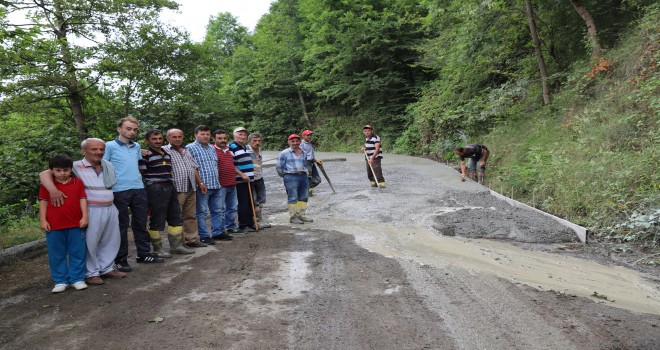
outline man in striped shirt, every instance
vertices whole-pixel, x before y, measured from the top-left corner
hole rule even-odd
[[[86,230],[86,244],[87,248],[85,282],[92,285],[101,285],[105,283],[101,277],[108,278],[120,278],[125,277],[126,273],[114,270],[114,261],[120,246],[120,239],[118,211],[113,202],[114,197],[111,189],[113,180],[107,177],[114,177],[114,168],[111,163],[102,160],[105,150],[105,141],[95,138],[88,138],[81,143],[81,151],[84,156],[82,160],[74,161],[72,169],[75,175],[83,181],[88,203],[88,213],[89,223]],[[53,197],[61,198],[61,193],[54,185],[51,170],[46,170],[39,175],[43,185]],[[110,176],[104,176],[105,172]]]
[[[372,187],[385,187],[385,181],[382,172],[381,161],[383,157],[382,155],[381,140],[378,135],[374,134],[372,125],[365,125],[363,128],[363,133],[365,137],[365,144],[362,148],[362,152],[366,152],[366,168],[369,180]]]
[[[290,147],[280,152],[276,165],[276,170],[279,176],[283,177],[284,184],[287,194],[287,200],[290,217],[290,223],[301,224],[314,221],[305,216],[307,208],[308,194],[309,187],[308,172],[305,152],[300,149],[301,137],[296,134],[291,134],[288,138],[288,143]]]
[[[250,183],[254,178],[254,168],[251,156],[247,151],[245,144],[248,134],[247,130],[243,127],[235,128],[233,133],[234,141],[229,144],[229,149],[233,156],[234,160],[237,196],[238,200],[238,222],[239,228],[243,229],[247,232],[252,232],[256,230],[255,226],[249,187]]]
[[[150,129],[145,134],[145,140],[149,147],[139,164],[146,189],[150,213],[149,232],[153,249],[153,253],[163,258],[171,257],[170,253],[165,252],[162,247],[161,231],[165,230],[165,223],[168,223],[168,238],[171,253],[184,254],[191,254],[195,252],[183,246],[182,237],[182,218],[181,209],[177,197],[177,192],[172,179],[172,164],[170,154],[161,147],[164,141],[163,133],[157,129]]]

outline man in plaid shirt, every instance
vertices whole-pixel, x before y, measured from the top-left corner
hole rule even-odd
[[[199,240],[196,213],[196,191],[198,184],[203,182],[199,174],[197,164],[191,154],[187,151],[183,145],[184,134],[180,129],[172,128],[165,133],[169,144],[162,147],[170,154],[172,166],[172,178],[177,191],[177,198],[182,212],[183,224],[184,244],[190,247],[206,247],[207,245]]]
[[[221,186],[219,180],[217,155],[214,148],[209,143],[211,136],[211,128],[205,125],[201,125],[195,128],[195,141],[186,146],[186,150],[193,156],[198,166],[198,171],[202,182],[199,183],[199,190],[196,194],[196,214],[198,225],[198,230],[201,242],[208,244],[215,244],[214,239],[219,240],[230,240],[234,237],[225,232],[223,228],[223,218],[224,210],[220,195]],[[209,233],[206,223],[207,211],[210,211],[210,216],[211,232]]]

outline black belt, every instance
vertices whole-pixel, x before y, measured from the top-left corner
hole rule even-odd
[[[298,172],[294,173],[286,173],[283,175],[294,175],[307,174],[307,172]]]

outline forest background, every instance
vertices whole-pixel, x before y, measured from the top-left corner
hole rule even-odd
[[[486,183],[492,189],[589,228],[593,239],[639,245],[656,252],[660,241],[660,110],[658,62],[660,4],[645,0],[276,0],[252,33],[227,12],[209,18],[205,40],[193,43],[186,32],[159,20],[162,9],[177,9],[177,2],[166,0],[0,0],[0,130],[0,244],[3,248],[43,236],[35,218],[39,173],[55,153],[79,158],[79,141],[85,137],[116,138],[116,121],[129,113],[143,122],[141,129],[180,127],[191,141],[193,128],[200,124],[229,130],[241,125],[265,135],[265,149],[278,150],[286,147],[285,136],[309,128],[315,131],[316,150],[354,152],[362,142],[361,125],[373,123],[386,151],[455,162],[452,149],[467,143],[485,143],[491,151]]]

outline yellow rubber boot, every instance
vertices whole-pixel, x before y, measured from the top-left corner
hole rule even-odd
[[[380,188],[384,188],[386,187],[386,183],[384,182],[379,182],[378,185]]]
[[[290,223],[299,224],[304,224],[304,223],[299,217],[299,207],[297,203],[295,204],[288,204],[288,208],[290,216]]]
[[[305,216],[306,214],[307,206],[307,202],[298,201],[297,205],[299,209],[299,218],[304,222],[313,222],[313,220]]]
[[[156,230],[149,230],[149,234],[151,239],[151,242],[153,247],[153,251],[152,252],[161,258],[170,258],[171,256],[168,252],[164,251],[162,247],[161,232]]]
[[[182,226],[170,226],[168,230],[168,238],[170,246],[170,252],[178,254],[191,254],[195,253],[195,251],[186,247],[182,243],[182,239],[183,233]]]

